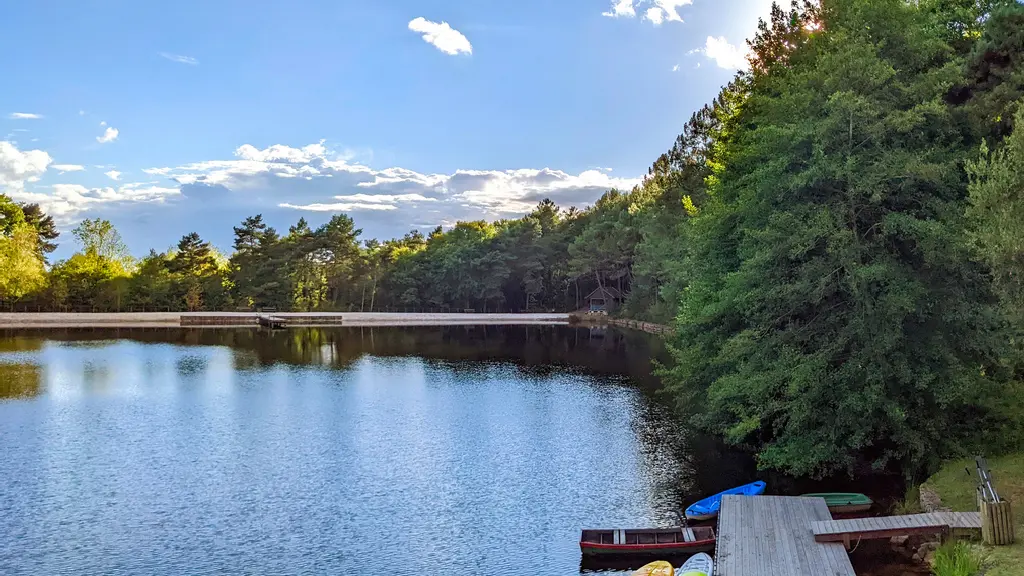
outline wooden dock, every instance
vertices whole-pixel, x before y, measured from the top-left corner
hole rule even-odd
[[[814,498],[773,496],[729,496],[723,498],[719,517],[715,575],[720,576],[856,576],[843,544],[837,543],[817,543],[811,525],[817,522],[831,521],[831,515],[823,498]]]
[[[948,534],[961,534],[973,532],[980,535],[982,523],[979,512],[937,512],[935,513],[882,517],[876,517],[842,520],[830,520],[814,522],[811,526],[815,541],[823,543],[828,542],[843,542],[848,546],[857,540],[876,539],[885,539],[895,536],[933,534],[943,535]]]

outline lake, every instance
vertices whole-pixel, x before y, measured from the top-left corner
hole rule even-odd
[[[281,331],[196,329],[0,331],[0,573],[5,574],[246,574],[570,575],[591,570],[582,564],[577,540],[583,527],[675,526],[679,510],[695,498],[754,478],[751,460],[687,429],[668,407],[651,372],[651,358],[663,355],[657,340],[639,333],[556,326],[291,330]]]

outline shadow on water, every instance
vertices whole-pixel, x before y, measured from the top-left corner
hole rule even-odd
[[[511,362],[540,374],[565,367],[578,368],[592,374],[626,375],[649,390],[655,389],[659,383],[651,373],[652,358],[665,358],[664,345],[656,338],[639,332],[557,326],[447,326],[443,327],[404,327],[298,328],[281,331],[207,328],[181,329],[153,328],[118,328],[31,330],[0,330],[0,352],[39,350],[45,342],[63,342],[69,345],[84,346],[118,340],[191,346],[223,346],[242,353],[235,355],[236,367],[244,368],[279,364],[345,367],[367,355],[387,357],[417,357],[454,362]]]

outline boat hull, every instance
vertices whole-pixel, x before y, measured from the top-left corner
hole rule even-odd
[[[701,542],[685,543],[657,544],[636,545],[584,543],[580,545],[582,554],[587,556],[683,556],[696,553],[713,551],[715,547],[715,540]]]
[[[617,556],[628,557],[659,556],[663,559],[668,557],[685,556],[713,550],[716,543],[716,535],[713,527],[693,527],[629,529],[583,529],[580,540],[580,546],[583,556]]]
[[[633,572],[633,576],[674,576],[674,569],[671,563],[663,561],[656,561],[641,567],[638,571]]]
[[[699,522],[708,521],[717,518],[718,512],[713,513],[705,514],[696,514],[686,513],[685,516],[689,521]]]
[[[677,576],[713,576],[714,568],[713,558],[706,554],[702,553],[694,556],[687,561],[677,572]]]
[[[873,504],[872,500],[864,494],[854,493],[813,493],[809,494],[804,494],[803,497],[815,497],[824,499],[830,512],[834,514],[848,514],[864,512],[870,510]]]
[[[834,514],[851,514],[864,512],[868,511],[872,508],[872,504],[862,504],[858,505],[843,505],[829,506],[829,511]]]
[[[762,481],[757,481],[752,483],[724,491],[699,501],[686,508],[685,513],[686,518],[691,521],[704,521],[713,519],[718,516],[721,504],[721,500],[724,495],[734,495],[755,496],[763,494],[766,488],[766,483]]]

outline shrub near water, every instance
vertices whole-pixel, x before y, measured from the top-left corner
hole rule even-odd
[[[982,565],[982,559],[978,551],[970,545],[962,541],[953,541],[945,544],[936,551],[934,559],[933,572],[934,576],[976,576],[981,573]]]

